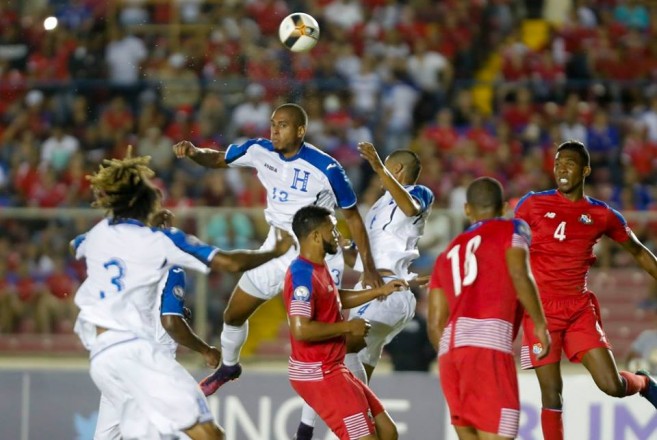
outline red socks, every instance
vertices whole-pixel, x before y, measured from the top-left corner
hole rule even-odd
[[[620,375],[625,379],[626,387],[626,391],[625,395],[628,396],[641,392],[647,389],[649,384],[649,377],[639,375],[625,371],[620,371]]]
[[[564,438],[563,431],[562,410],[543,408],[541,414],[541,422],[543,434],[545,440],[563,440]]]

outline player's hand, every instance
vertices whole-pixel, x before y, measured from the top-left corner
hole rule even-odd
[[[207,366],[214,369],[218,368],[220,364],[221,360],[221,351],[214,346],[210,346],[209,349],[203,355]]]
[[[395,279],[390,281],[380,288],[382,293],[379,297],[380,300],[384,299],[391,294],[397,291],[407,290],[409,287],[408,283],[404,280]]]
[[[373,144],[366,142],[359,142],[357,148],[361,157],[369,162],[374,171],[377,172],[383,169],[384,165]]]
[[[361,318],[357,318],[347,322],[350,335],[357,338],[364,338],[369,332],[371,325],[369,321]]]
[[[540,342],[542,346],[542,350],[537,354],[536,353],[536,358],[540,360],[546,357],[549,353],[551,346],[551,338],[548,330],[545,325],[539,325],[534,327],[534,333],[537,338]]]
[[[198,150],[198,148],[194,146],[194,144],[189,141],[184,140],[177,143],[173,147],[173,152],[177,158],[182,158],[195,156]]]
[[[274,251],[277,256],[282,256],[288,251],[291,246],[295,245],[292,235],[282,229],[276,228],[275,232],[276,236],[276,240],[274,248]]]
[[[174,216],[170,210],[166,209],[162,209],[154,214],[151,218],[150,222],[151,226],[159,228],[171,228]]]
[[[369,271],[365,270],[362,275],[361,284],[366,288],[376,288],[383,287],[384,283],[380,274],[376,271]]]

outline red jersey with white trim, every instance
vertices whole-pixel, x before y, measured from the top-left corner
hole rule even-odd
[[[530,250],[531,267],[542,298],[569,295],[575,295],[587,292],[587,281],[589,269],[597,261],[592,249],[602,236],[606,235],[617,242],[622,243],[630,238],[631,231],[622,215],[603,202],[586,196],[579,201],[573,202],[555,189],[538,193],[530,192],[519,201],[515,211],[515,217],[525,220],[530,226],[533,238]]]
[[[342,308],[338,290],[325,263],[315,264],[302,257],[297,257],[291,264],[286,273],[284,284],[283,297],[288,316],[301,316],[309,318],[314,321],[325,323],[337,323],[343,321],[341,312]],[[291,380],[306,381],[319,380],[323,379],[323,373],[335,366],[343,363],[346,351],[346,340],[344,335],[321,341],[311,342],[298,341],[290,333],[291,353],[289,364],[289,376]]]
[[[517,299],[516,292],[509,274],[506,262],[506,250],[511,247],[519,247],[528,249],[531,238],[529,227],[523,220],[495,218],[476,223],[453,240],[437,259],[432,274],[429,287],[442,289],[449,305],[450,315],[440,343],[439,354],[444,354],[451,348],[468,346],[494,349],[508,353],[512,353],[512,342],[517,333],[522,310]]]

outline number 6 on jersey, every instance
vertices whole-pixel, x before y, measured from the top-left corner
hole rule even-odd
[[[469,286],[475,282],[478,272],[478,267],[475,253],[481,242],[481,236],[477,235],[468,241],[465,248],[464,275],[462,279],[461,275],[459,251],[461,246],[457,245],[452,248],[447,255],[447,258],[451,261],[451,265],[454,288],[454,295],[459,297],[463,286]]]

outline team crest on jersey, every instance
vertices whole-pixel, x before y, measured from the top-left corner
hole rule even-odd
[[[174,296],[179,299],[182,300],[184,296],[184,289],[182,286],[178,285],[176,286],[174,286],[174,288],[172,290]]]
[[[299,286],[294,290],[293,294],[293,298],[297,300],[307,301],[310,297],[310,293],[307,287],[303,286]]]
[[[580,222],[584,224],[589,225],[593,223],[593,221],[589,215],[587,214],[582,214],[579,219]]]
[[[533,343],[532,350],[533,354],[536,355],[540,354],[543,348],[541,343],[535,343],[534,345]]]

